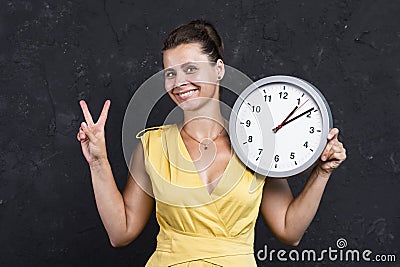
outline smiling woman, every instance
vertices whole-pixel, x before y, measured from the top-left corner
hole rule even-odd
[[[220,93],[220,81],[224,75],[223,46],[221,39],[212,25],[204,21],[193,21],[174,30],[166,39],[163,50],[165,88],[171,98],[183,111],[183,121],[178,124],[171,124],[148,129],[139,137],[141,141],[132,155],[128,179],[123,194],[118,191],[107,157],[105,148],[104,127],[110,103],[106,102],[98,122],[94,123],[85,102],[80,102],[87,123],[82,122],[77,138],[81,143],[83,153],[90,166],[97,207],[113,247],[127,245],[138,236],[146,224],[156,203],[156,216],[161,229],[157,237],[157,247],[145,266],[256,266],[253,249],[255,224],[260,210],[272,232],[285,244],[297,245],[314,216],[330,174],[346,158],[344,146],[338,141],[338,129],[332,129],[320,162],[314,169],[303,191],[294,199],[286,179],[268,179],[252,172],[238,159],[231,146],[227,129],[228,123],[221,114],[219,97]],[[137,183],[137,179],[150,181],[153,190],[154,198],[148,195]]]

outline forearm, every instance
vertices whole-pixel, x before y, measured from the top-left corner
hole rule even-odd
[[[324,190],[329,179],[330,173],[323,172],[317,166],[312,172],[304,188],[300,194],[291,202],[288,208],[285,218],[285,228],[286,236],[293,240],[299,241],[310,224],[314,217],[316,213],[320,203]]]
[[[121,238],[126,232],[127,227],[126,222],[126,215],[124,201],[122,195],[118,189],[113,175],[111,167],[107,159],[106,159],[90,165],[90,168],[94,193],[97,207],[99,214],[110,239],[111,243],[118,243]]]

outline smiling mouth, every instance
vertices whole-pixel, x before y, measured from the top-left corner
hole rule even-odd
[[[193,95],[196,94],[194,93],[200,89],[195,88],[197,89],[193,89],[178,93],[176,93],[174,94],[180,98],[180,99],[185,100],[189,98]]]

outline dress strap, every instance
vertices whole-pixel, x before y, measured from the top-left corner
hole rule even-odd
[[[151,127],[145,128],[137,133],[136,136],[137,139],[139,139],[143,136],[146,131],[161,129],[164,126],[153,126],[155,127]]]

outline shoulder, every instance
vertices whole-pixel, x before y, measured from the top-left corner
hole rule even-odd
[[[158,126],[148,127],[141,130],[136,134],[136,138],[139,139],[146,139],[150,137],[151,136],[161,136],[162,132],[169,131],[176,125],[174,124],[165,124],[167,125],[162,125]]]

